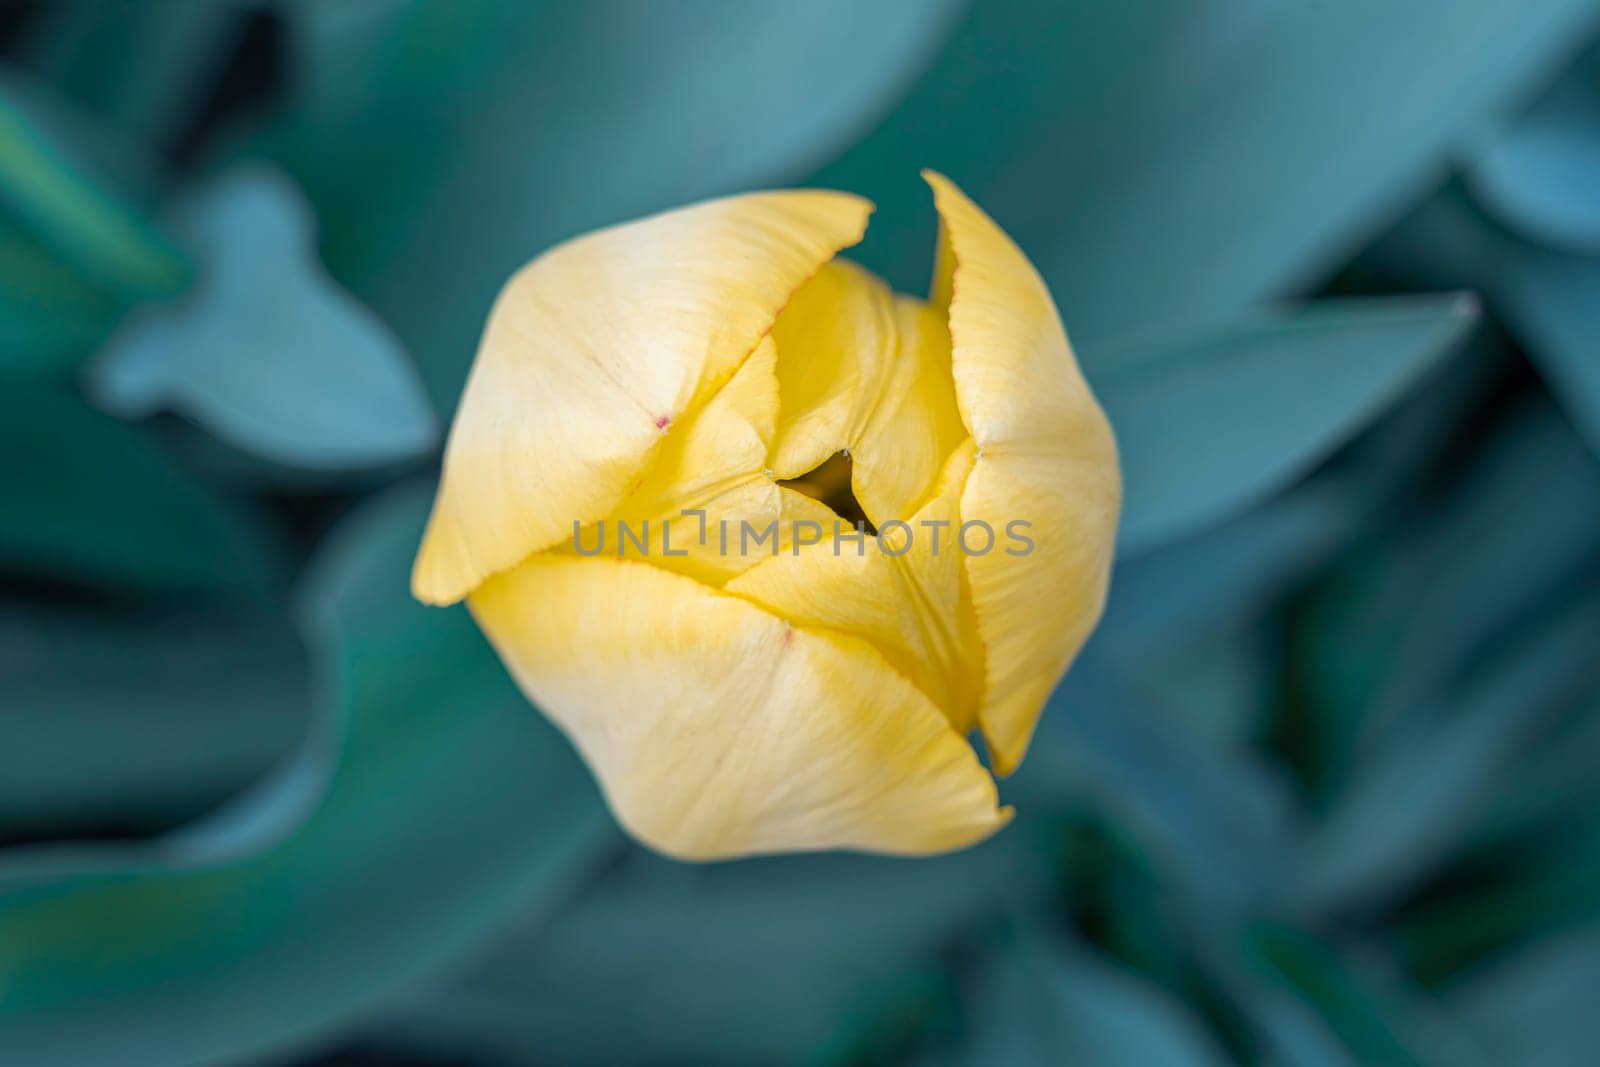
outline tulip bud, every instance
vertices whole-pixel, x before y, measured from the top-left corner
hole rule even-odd
[[[962,847],[995,832],[1010,816],[966,735],[980,731],[996,772],[1008,775],[1022,759],[1043,704],[1099,618],[1106,593],[1121,493],[1115,445],[1104,416],[1083,380],[1047,289],[1020,249],[945,177],[927,173],[943,226],[932,299],[904,297],[836,254],[861,238],[871,205],[848,194],[810,190],[755,194],[704,203],[577,238],[539,257],[513,277],[496,303],[450,436],[441,487],[413,575],[414,593],[431,604],[466,602],[524,692],[567,732],[595,772],[618,819],[640,840],[669,854],[696,859],[833,847],[920,854]]]

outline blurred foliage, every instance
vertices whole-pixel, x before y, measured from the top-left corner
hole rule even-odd
[[[377,1063],[1590,1064],[1600,1027],[1600,444],[1600,0],[1097,0],[513,3],[508,0],[81,0],[0,12],[0,1064]],[[522,700],[464,613],[415,606],[405,587],[447,416],[496,287],[518,264],[565,235],[695,198],[766,185],[819,184],[865,193],[880,205],[859,257],[906,289],[925,284],[935,229],[920,166],[946,170],[1009,229],[1044,271],[1121,440],[1129,489],[1121,556],[1105,623],[1050,705],[1027,764],[1001,788],[1019,818],[984,846],[927,862],[826,854],[690,867],[645,854],[619,834],[567,743]]]

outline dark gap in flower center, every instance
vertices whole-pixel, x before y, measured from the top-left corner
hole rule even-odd
[[[869,535],[877,536],[877,530],[854,495],[852,488],[853,461],[848,449],[835,453],[818,466],[798,478],[778,481],[780,485],[788,487],[822,503],[853,528],[861,524]]]

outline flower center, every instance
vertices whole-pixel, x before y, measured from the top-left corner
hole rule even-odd
[[[854,495],[852,487],[853,460],[848,448],[833,454],[812,470],[794,479],[780,480],[778,484],[797,491],[822,503],[852,527],[863,523],[867,534],[876,536],[877,530]]]

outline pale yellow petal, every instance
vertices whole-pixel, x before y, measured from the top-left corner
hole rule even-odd
[[[880,538],[868,535],[857,540],[848,526],[831,516],[824,541],[763,561],[727,584],[726,589],[804,627],[822,627],[866,639],[941,709],[957,732],[965,734],[973,725],[983,682],[982,650],[968,593],[959,544],[959,503],[973,457],[970,442],[953,453],[934,496],[900,526],[887,527]]]
[[[413,572],[413,592],[428,603],[457,601],[488,576],[571,537],[574,522],[591,523],[612,509],[638,480],[669,429],[720,388],[756,346],[793,293],[841,248],[859,241],[871,205],[855,196],[821,191],[792,191],[742,196],[700,204],[579,237],[537,258],[512,278],[496,302],[452,429],[439,496]]]
[[[727,384],[681,424],[670,429],[654,463],[636,487],[593,530],[585,531],[578,544],[586,554],[608,553],[614,558],[647,558],[659,566],[717,584],[749,566],[736,548],[745,524],[759,531],[782,517],[781,491],[766,466],[778,405],[774,344],[766,337]]]
[[[898,344],[895,364],[853,446],[855,495],[868,516],[878,521],[909,516],[935,490],[940,471],[968,434],[960,418],[951,377],[951,347],[943,310],[908,297],[898,297],[895,304]]]
[[[962,500],[963,521],[988,521],[1002,537],[994,552],[966,557],[966,563],[986,659],[986,690],[979,719],[997,771],[1008,774],[1022,760],[1043,703],[1100,617],[1110,572],[1121,491],[1115,445],[1109,425],[1083,379],[1046,286],[1022,251],[947,178],[927,171],[949,250],[934,286],[936,297],[948,294],[953,378],[962,415],[977,444],[977,458]],[[1030,552],[1005,533],[1017,521],[1034,544]]]
[[[812,470],[839,451],[850,450],[854,459],[853,487],[862,507],[875,522],[907,518],[930,492],[945,460],[966,435],[957,410],[949,370],[949,346],[943,313],[911,298],[895,296],[882,281],[849,261],[835,260],[808,282],[777,320],[773,333],[777,345],[781,406],[772,465],[779,478],[794,479]]]
[[[767,559],[790,553],[796,538],[813,541],[836,524],[836,516],[825,504],[779,485],[766,465],[778,407],[774,347],[771,338],[765,338],[732,380],[680,427],[673,429],[649,473],[612,513],[558,550],[573,555],[649,560],[655,565],[717,586]]]
[[[488,580],[469,598],[472,612],[524,690],[572,739],[594,770],[617,817],[636,837],[662,851],[691,860],[832,847],[919,854],[964,847],[996,831],[1010,815],[998,806],[994,782],[939,712],[862,641],[792,625],[750,603],[640,562],[543,555]]]
[[[797,478],[850,444],[882,390],[896,342],[892,291],[880,280],[856,264],[836,259],[817,272],[797,293],[773,326],[773,337],[778,349],[778,374],[782,403],[772,465],[780,478]]]

